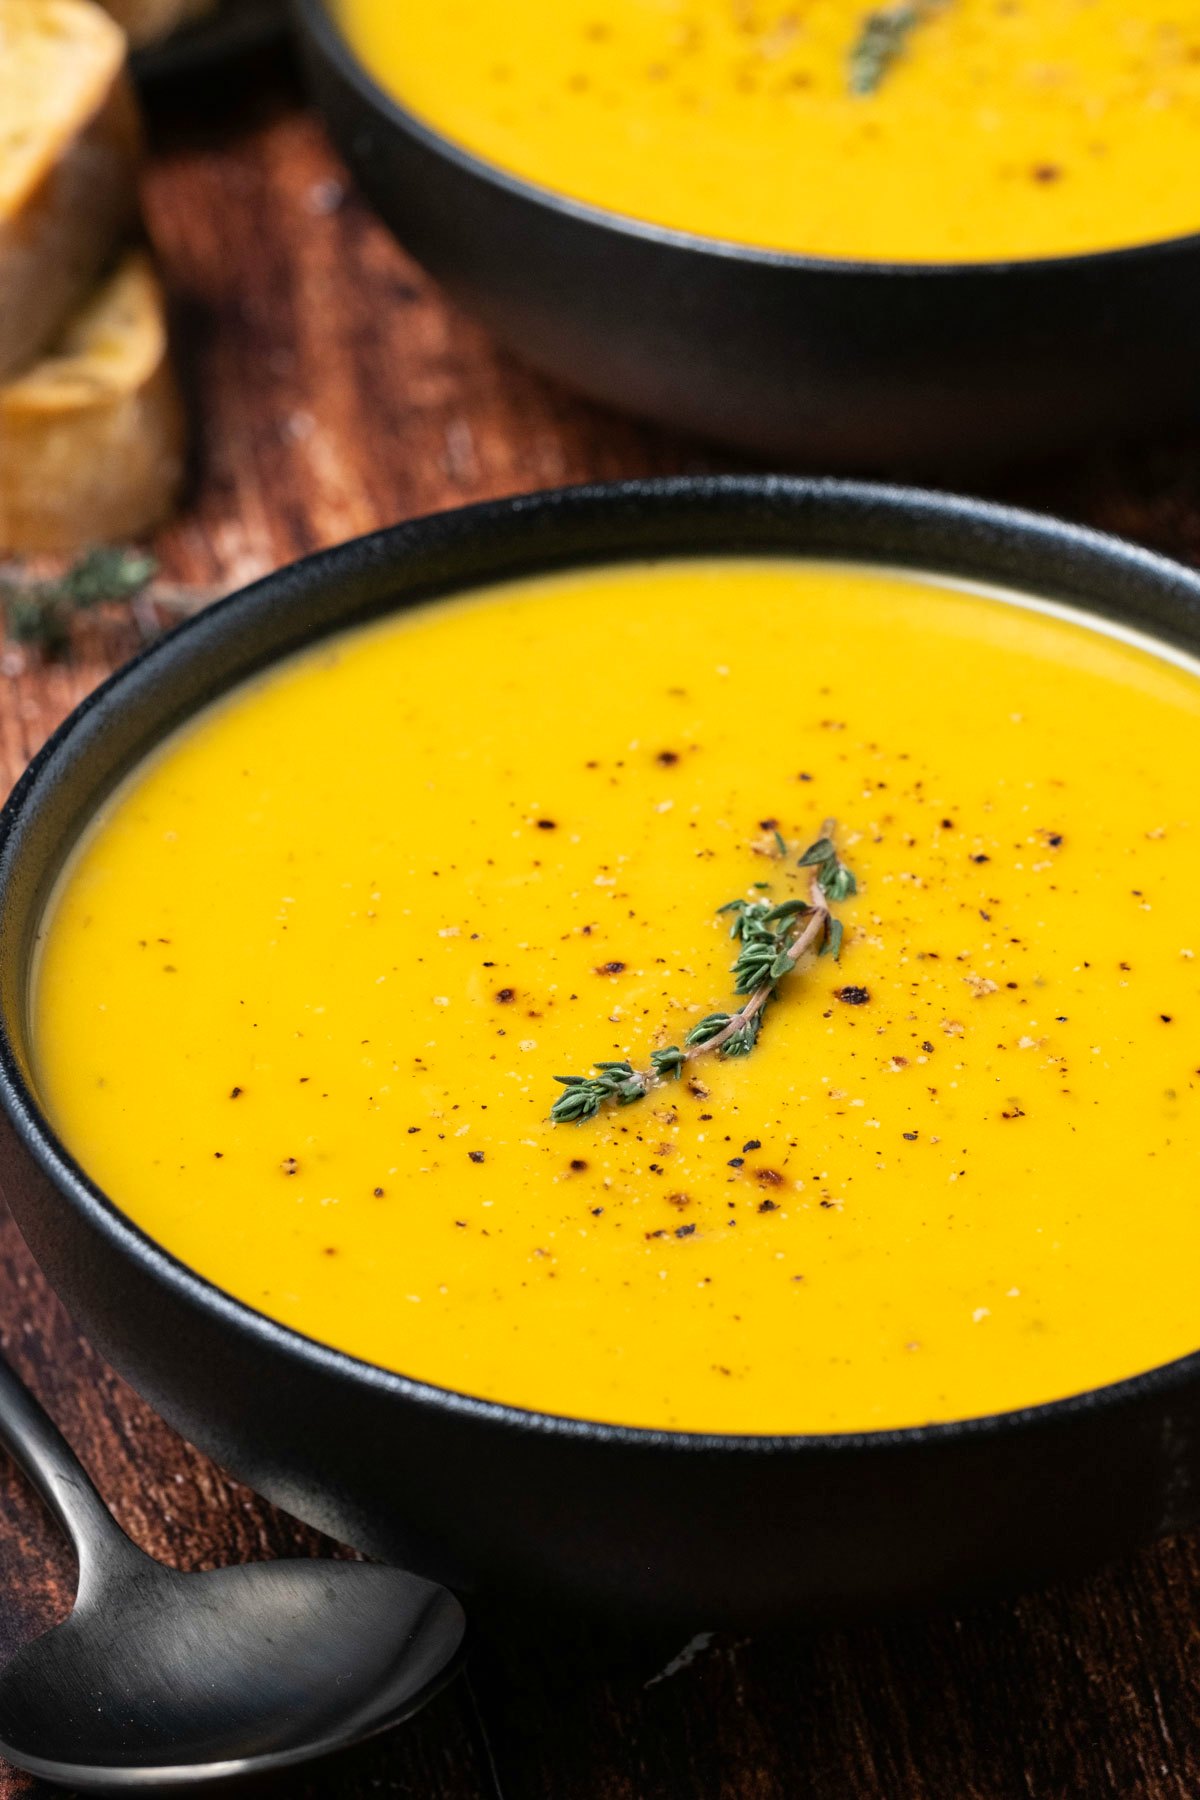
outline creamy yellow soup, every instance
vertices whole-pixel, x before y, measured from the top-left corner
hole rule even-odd
[[[1200,3],[1186,0],[923,0],[908,8],[874,8],[855,0],[507,0],[441,0],[433,6],[390,0],[336,0],[348,40],[378,81],[439,131],[501,168],[558,192],[641,220],[753,245],[838,257],[924,261],[1046,257],[1157,240],[1200,230]],[[889,58],[874,55],[863,35],[872,11],[918,15]]]
[[[530,581],[407,613],[321,645],[242,689],[188,726],[125,783],[72,859],[46,918],[32,1008],[37,1080],[54,1125],[87,1171],[152,1236],[224,1289],[303,1333],[410,1376],[519,1406],[638,1425],[762,1433],[907,1425],[1017,1407],[1120,1378],[1198,1347],[1200,1106],[1200,681],[1195,668],[1045,611],[874,569],[750,559],[615,567]],[[636,1068],[732,998],[728,900],[808,895],[798,858],[829,816],[860,891],[834,908],[846,927],[841,960],[805,958],[781,984],[752,1055],[698,1060],[638,1103],[572,1126],[550,1123],[558,1077],[628,1057]]]

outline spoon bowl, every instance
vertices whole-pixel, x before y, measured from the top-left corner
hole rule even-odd
[[[65,1443],[10,1370],[0,1362],[0,1435],[69,1532],[80,1558],[77,1605],[68,1619],[18,1651],[0,1673],[0,1755],[33,1774],[83,1793],[165,1792],[214,1786],[273,1772],[347,1747],[399,1724],[429,1700],[454,1674],[466,1624],[461,1607],[449,1590],[400,1570],[362,1563],[315,1559],[268,1562],[188,1575],[165,1568],[144,1554],[121,1532]]]

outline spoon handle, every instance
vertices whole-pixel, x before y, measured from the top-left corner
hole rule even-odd
[[[114,1555],[140,1555],[112,1517],[91,1480],[55,1425],[4,1358],[0,1355],[0,1442],[32,1483],[72,1542],[80,1565],[81,1587],[100,1561],[112,1562]]]

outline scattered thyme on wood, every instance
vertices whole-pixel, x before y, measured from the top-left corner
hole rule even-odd
[[[71,620],[79,614],[108,603],[133,601],[141,596],[158,571],[155,558],[133,548],[99,547],[86,551],[61,575],[43,579],[23,579],[10,575],[0,575],[0,604],[8,637],[14,643],[38,648],[48,658],[60,657],[69,645]]]
[[[851,93],[861,96],[872,95],[905,52],[911,32],[944,7],[949,0],[903,0],[899,3],[877,9],[867,14],[849,56],[848,79]]]
[[[595,1075],[555,1077],[565,1090],[550,1109],[552,1123],[582,1123],[596,1116],[609,1103],[622,1106],[638,1101],[659,1085],[680,1077],[689,1062],[706,1054],[731,1058],[747,1056],[756,1046],[766,1010],[782,982],[808,952],[840,956],[844,927],[831,908],[858,891],[854,875],[840,859],[834,842],[834,823],[827,820],[820,838],[799,857],[799,867],[811,869],[810,899],[792,898],[772,906],[767,899],[729,901],[718,913],[730,917],[730,936],[741,946],[732,967],[735,995],[747,997],[736,1011],[713,1012],[693,1026],[681,1046],[667,1046],[651,1053],[649,1070],[637,1070],[627,1060],[594,1063]]]

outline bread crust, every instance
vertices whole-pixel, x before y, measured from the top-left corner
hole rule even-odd
[[[0,0],[0,110],[0,381],[26,365],[51,343],[135,220],[141,135],[136,105],[124,68],[125,48],[122,34],[90,0]]]
[[[128,253],[70,323],[56,348],[26,373],[0,388],[0,553],[71,552],[92,544],[142,537],[169,515],[178,495],[184,471],[184,412],[169,356],[163,292],[147,255],[139,250]]]

